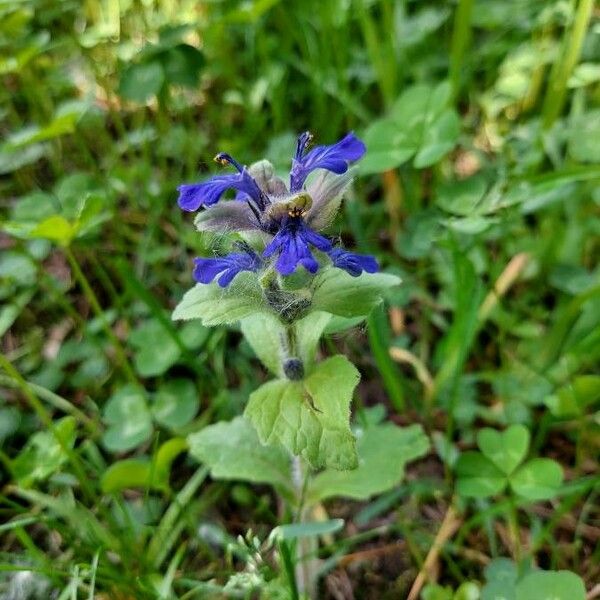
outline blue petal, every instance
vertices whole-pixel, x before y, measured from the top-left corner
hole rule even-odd
[[[194,259],[194,265],[193,277],[197,282],[205,284],[211,283],[214,279],[218,277],[217,282],[220,287],[226,287],[233,280],[236,275],[242,271],[250,271],[254,272],[259,269],[261,262],[260,258],[255,253],[245,252],[243,253],[233,253],[224,257],[210,258],[198,258]]]
[[[290,191],[295,192],[301,190],[307,176],[314,170],[320,168],[339,174],[346,172],[350,162],[358,160],[365,154],[366,148],[363,142],[351,132],[334,145],[318,146],[309,151],[302,157],[297,156],[293,159],[290,177]]]
[[[210,206],[216,204],[227,190],[234,189],[245,194],[244,199],[249,196],[260,205],[262,205],[262,195],[258,186],[252,177],[248,173],[245,168],[241,173],[222,175],[218,175],[198,184],[187,184],[181,185],[177,188],[179,192],[178,204],[182,210],[192,212],[197,210],[202,206]]]
[[[338,248],[330,250],[329,255],[335,267],[340,268],[344,270],[354,277],[360,276],[362,272],[373,273],[377,272],[379,268],[377,261],[374,257],[366,255],[358,255]]]
[[[308,228],[305,223],[292,221],[283,226],[263,252],[263,256],[267,258],[279,251],[279,255],[276,264],[276,269],[283,275],[291,275],[300,264],[308,271],[314,274],[318,269],[319,264],[312,254],[310,244],[323,252],[331,250],[331,242]]]

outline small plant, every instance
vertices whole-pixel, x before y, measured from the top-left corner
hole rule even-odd
[[[373,256],[360,256],[338,246],[320,231],[332,223],[352,177],[349,166],[366,152],[363,143],[351,133],[333,145],[307,149],[313,137],[306,132],[299,137],[287,186],[265,159],[247,168],[223,152],[214,159],[223,166],[233,166],[238,173],[215,176],[201,183],[180,185],[179,207],[187,211],[201,210],[194,222],[201,232],[218,232],[232,242],[233,252],[219,256],[195,259],[194,277],[198,284],[187,293],[172,315],[174,319],[201,319],[204,325],[232,324],[239,321],[242,332],[266,368],[276,377],[251,393],[243,418],[207,427],[188,438],[192,455],[211,467],[213,477],[269,483],[286,499],[297,521],[303,521],[322,500],[333,495],[364,499],[395,486],[402,479],[404,463],[425,453],[429,445],[419,425],[403,430],[391,424],[350,430],[350,405],[360,374],[343,354],[317,361],[317,348],[323,332],[343,329],[362,320],[382,300],[385,290],[400,283],[399,277],[378,273],[378,264]],[[312,573],[304,578],[303,588],[308,590],[315,580]],[[234,200],[221,200],[228,189],[237,190]],[[335,471],[353,471],[342,476]],[[312,476],[316,469],[326,469]]]
[[[187,211],[201,210],[195,220],[198,231],[219,233],[231,239],[234,252],[220,256],[195,259],[194,277],[198,284],[186,294],[173,313],[173,319],[201,319],[205,325],[241,322],[241,330],[263,364],[277,377],[251,394],[245,413],[262,443],[283,446],[293,455],[301,457],[313,468],[355,469],[358,465],[355,439],[350,429],[350,402],[360,374],[345,356],[337,355],[317,363],[316,350],[320,338],[333,316],[364,319],[373,307],[382,301],[384,290],[401,283],[396,276],[376,273],[378,266],[374,257],[358,255],[343,249],[321,233],[333,220],[352,178],[348,164],[361,158],[366,150],[364,144],[351,133],[335,144],[306,150],[313,137],[308,132],[299,136],[287,187],[268,161],[263,160],[247,168],[223,152],[214,159],[221,165],[234,167],[237,173],[215,176],[201,183],[180,185],[179,207]],[[235,200],[222,200],[223,193],[231,189],[236,191]],[[307,184],[307,177],[318,170]]]

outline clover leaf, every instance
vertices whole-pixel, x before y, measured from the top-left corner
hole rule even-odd
[[[537,458],[522,464],[528,451],[530,439],[529,431],[523,425],[513,425],[502,433],[489,428],[482,429],[476,438],[481,452],[472,451],[462,454],[456,463],[457,489],[459,494],[469,497],[484,498],[502,493],[508,486],[517,495],[530,500],[540,500],[554,497],[563,480],[563,474],[560,465],[551,459]]]

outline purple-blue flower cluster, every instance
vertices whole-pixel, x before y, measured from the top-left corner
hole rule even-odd
[[[220,287],[226,287],[240,271],[257,271],[263,267],[267,260],[276,257],[275,268],[281,275],[291,275],[300,265],[312,274],[317,272],[319,264],[313,253],[315,249],[327,255],[333,266],[344,270],[356,278],[364,271],[370,273],[377,272],[378,266],[374,257],[357,255],[334,246],[331,240],[316,232],[331,223],[339,206],[342,194],[350,182],[349,165],[364,155],[366,149],[362,141],[351,132],[334,144],[308,148],[313,138],[309,132],[299,135],[291,169],[289,189],[283,180],[276,176],[269,162],[261,161],[249,167],[243,166],[225,152],[214,157],[219,164],[233,166],[237,173],[214,176],[201,183],[178,186],[180,208],[192,212],[203,208],[196,220],[197,229],[208,231],[260,232],[268,237],[261,257],[247,245],[242,250],[219,258],[195,258],[194,277],[198,283],[209,283],[216,279]],[[219,202],[227,190],[236,190],[235,200]],[[306,185],[307,177],[315,170],[321,171]]]

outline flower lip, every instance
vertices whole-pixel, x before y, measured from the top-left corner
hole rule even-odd
[[[345,173],[348,169],[350,163],[360,159],[366,151],[364,143],[351,132],[334,144],[315,147],[305,153],[307,144],[312,138],[309,133],[305,132],[298,138],[296,154],[292,162],[292,168],[290,174],[290,192],[296,192],[301,189],[308,175],[314,170],[319,168],[331,171],[337,174]]]
[[[198,283],[207,284],[216,279],[219,287],[227,287],[235,277],[242,271],[250,271],[255,272],[260,268],[262,261],[260,257],[248,246],[244,245],[241,252],[235,252],[225,256],[210,258],[199,257],[194,259],[194,266],[193,277]]]
[[[376,260],[373,256],[355,254],[339,248],[333,248],[328,254],[332,261],[333,266],[344,270],[352,276],[357,277],[361,275],[363,271],[369,273],[374,273],[379,270],[379,266]]]
[[[329,252],[332,248],[331,241],[311,230],[301,217],[293,217],[287,216],[283,221],[279,230],[263,252],[263,257],[268,258],[278,252],[278,256],[275,266],[278,272],[283,275],[291,275],[299,264],[312,274],[317,272],[319,264],[313,255],[310,247],[312,246],[324,252]]]

